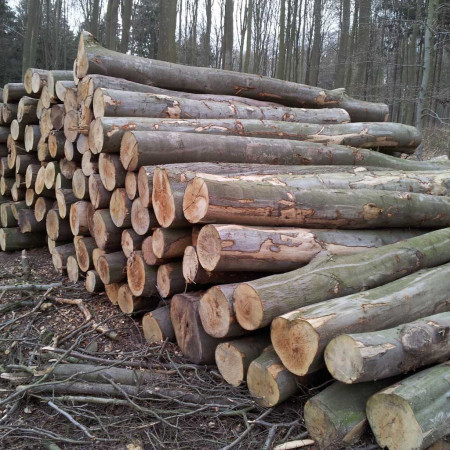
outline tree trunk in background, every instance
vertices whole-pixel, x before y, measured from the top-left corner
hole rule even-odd
[[[108,0],[107,13],[106,11],[105,22],[106,27],[105,32],[105,46],[110,49],[116,50],[116,40],[117,34],[118,18],[119,0]]]
[[[285,58],[286,54],[285,29],[286,16],[285,11],[285,4],[286,0],[281,0],[280,14],[279,21],[279,40],[278,59],[276,73],[276,78],[283,79],[285,78]]]
[[[224,25],[223,48],[223,68],[227,70],[232,70],[233,54],[233,29],[234,23],[233,18],[234,4],[234,0],[226,0],[225,7]]]
[[[122,53],[126,53],[128,49],[130,34],[131,22],[132,8],[133,4],[132,0],[123,0],[122,3],[121,13],[122,17],[122,36],[120,46],[120,50]]]
[[[341,4],[342,10],[342,17],[340,34],[337,64],[335,76],[335,82],[334,84],[336,88],[340,88],[345,86],[345,82],[346,64],[349,40],[350,20],[350,0],[342,0]]]
[[[348,54],[351,59],[350,63],[346,69],[346,84],[345,82],[346,91],[350,91],[350,87],[352,86],[352,82],[353,66],[355,62],[355,50],[357,42],[358,26],[359,2],[359,0],[355,0],[354,10],[353,17],[352,25],[351,36]]]
[[[206,0],[205,8],[206,20],[206,28],[205,32],[203,36],[203,44],[202,65],[206,67],[211,67],[211,42],[212,16],[212,0]]]
[[[91,32],[94,36],[98,37],[98,33],[99,31],[98,27],[99,23],[100,5],[100,0],[94,0],[93,3],[91,21],[90,19],[90,24]]]
[[[253,6],[253,0],[248,0],[247,11],[247,28],[246,47],[244,65],[243,71],[247,73],[249,72],[250,64],[251,53],[252,33],[252,28],[253,12],[252,14]]]
[[[310,65],[310,76],[309,85],[318,86],[319,70],[321,56],[322,26],[322,0],[314,0],[314,26],[313,43],[311,52]]]
[[[40,0],[28,0],[27,10],[26,29],[24,40],[22,63],[22,78],[24,75],[26,70],[30,67],[34,67],[36,60],[36,53],[40,20],[40,14],[41,4]]]
[[[175,36],[176,28],[177,6],[177,0],[160,0],[160,24],[158,50],[158,59],[170,62],[176,62],[176,49]]]

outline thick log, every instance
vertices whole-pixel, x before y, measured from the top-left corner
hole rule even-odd
[[[57,159],[61,159],[65,157],[64,147],[65,145],[66,139],[63,131],[53,131],[48,138],[48,144],[49,152],[52,158]]]
[[[79,276],[79,269],[76,257],[72,255],[68,257],[66,267],[67,273],[69,280],[70,281],[74,283],[78,282]]]
[[[380,330],[376,332],[365,332],[340,335],[330,341],[325,350],[325,362],[329,371],[336,380],[349,384],[381,379],[408,372],[421,367],[445,361],[450,358],[450,311],[444,313],[428,316],[394,328]]]
[[[39,125],[27,125],[25,129],[24,143],[25,149],[29,152],[33,151],[37,151],[38,147],[38,144],[41,136],[40,133]]]
[[[61,271],[66,269],[67,262],[68,256],[75,256],[75,248],[73,243],[69,243],[57,246],[51,251],[53,264],[56,270]]]
[[[154,166],[144,166],[139,169],[137,182],[138,186],[138,190],[139,196],[142,206],[147,207],[151,207],[152,203],[153,180],[156,167]]]
[[[397,449],[425,449],[449,433],[450,407],[448,396],[450,388],[450,364],[447,362],[422,371],[386,388],[369,398],[367,405],[367,417],[377,442],[382,448]]]
[[[130,290],[132,294],[138,297],[142,296],[147,297],[157,294],[157,268],[146,264],[140,251],[135,251],[128,259],[126,266],[126,273]]]
[[[47,164],[45,168],[44,181],[45,187],[50,190],[55,188],[55,184],[57,175],[61,172],[60,171],[59,163],[55,161],[52,161]]]
[[[117,227],[122,228],[130,228],[132,224],[131,223],[131,215],[132,201],[127,197],[126,192],[124,188],[116,188],[112,194],[109,207],[112,221]]]
[[[104,209],[109,207],[111,199],[112,193],[105,188],[102,182],[99,174],[92,174],[89,178],[88,183],[89,191],[89,195],[91,202],[95,209]]]
[[[40,72],[33,72],[31,78],[31,92],[28,92],[29,90],[29,86],[27,86],[27,84],[25,80],[24,81],[25,88],[30,95],[32,93],[34,94],[42,96],[42,92],[45,86],[46,88],[47,84],[47,81],[48,71],[43,72],[39,71]]]
[[[186,282],[183,275],[183,271],[182,262],[178,261],[160,265],[157,270],[157,289],[162,298],[168,298],[174,295],[180,293],[185,292],[186,288]]]
[[[62,219],[66,218],[70,209],[71,205],[78,201],[73,192],[72,189],[55,189],[55,194],[58,207],[59,214]]]
[[[118,297],[120,286],[121,288],[121,284],[117,283],[112,283],[112,284],[104,286],[106,294],[108,298],[113,305],[117,305],[118,303],[119,295]]]
[[[65,159],[60,159],[59,164],[60,170],[61,175],[67,180],[61,180],[64,181],[64,186],[58,186],[61,187],[66,188],[71,187],[71,181],[69,180],[72,180],[76,170],[78,170],[80,167],[78,163],[74,161],[68,161],[68,160],[64,158]]]
[[[148,237],[142,236],[146,238],[142,243],[142,255],[144,259],[145,263],[151,266],[155,266],[163,264],[170,262],[170,260],[163,259],[157,258],[153,251],[153,236],[146,236]]]
[[[157,221],[153,210],[147,207],[143,206],[141,202],[139,197],[133,200],[131,211],[131,222],[133,230],[140,235],[147,235],[151,229],[157,227]]]
[[[85,200],[89,199],[89,178],[84,175],[82,169],[77,169],[74,173],[72,180],[72,189],[76,198],[81,200]]]
[[[391,381],[381,381],[374,383],[363,383],[353,386],[348,386],[339,382],[335,382],[307,401],[304,408],[305,425],[310,436],[318,445],[320,449],[324,449],[351,445],[356,443],[363,435],[369,426],[366,415],[366,404],[371,395],[386,387]]]
[[[40,197],[36,200],[34,208],[34,215],[37,222],[43,222],[46,216],[48,211],[52,209],[57,209],[57,205],[53,199],[51,199],[44,197]],[[44,232],[45,230],[45,222],[44,224]]]
[[[248,369],[252,361],[259,357],[264,350],[270,345],[270,339],[268,335],[257,335],[242,338],[227,342],[220,343],[216,348],[215,355],[215,362],[220,373],[226,382],[231,385],[236,387],[241,385],[246,379]]]
[[[128,171],[126,174],[125,181],[125,189],[127,197],[131,200],[135,199],[138,193],[138,175],[137,173]]]
[[[17,118],[18,122],[26,125],[31,124],[38,124],[39,121],[36,114],[38,99],[25,96],[20,99],[18,105],[17,114]]]
[[[122,230],[114,225],[111,218],[109,209],[100,209],[95,211],[93,218],[93,237],[95,238],[98,248],[107,251],[115,251],[121,248],[121,234]]]
[[[354,120],[385,121],[389,115],[387,105],[364,102],[349,97],[340,89],[333,91],[328,91],[318,88],[256,75],[206,68],[185,66],[128,55],[122,54],[103,48],[89,32],[83,32],[80,37],[75,73],[78,78],[82,78],[88,74],[98,73],[104,75],[121,78],[144,84],[182,91],[199,92],[226,95],[236,95],[265,100],[273,100],[283,104],[301,107],[341,107],[346,109]]]
[[[446,281],[450,273],[450,263],[442,266],[417,272],[392,282],[367,291],[325,301],[292,311],[276,318],[272,321],[271,338],[275,349],[286,367],[295,374],[302,375],[315,370],[319,366],[323,364],[323,352],[331,339],[345,332],[356,332],[375,331],[399,325],[438,312],[450,310],[450,306],[447,295],[450,283]],[[235,299],[239,296],[236,290]],[[381,345],[378,350],[383,352]]]
[[[64,105],[60,104],[56,104],[52,106],[51,111],[51,121],[54,129],[58,131],[63,130],[64,126],[64,120],[65,114]]]
[[[318,230],[302,228],[278,228],[250,227],[235,225],[205,225],[199,232],[197,244],[197,252],[199,261],[203,268],[209,271],[240,271],[285,272],[299,268],[307,264],[318,254],[323,251],[336,255],[347,255],[362,252],[416,236],[422,233],[404,229],[392,230]]]
[[[98,274],[95,270],[89,270],[86,274],[85,286],[87,291],[88,292],[92,293],[96,293],[104,291],[104,285],[100,278]]]
[[[37,152],[38,160],[42,162],[47,162],[52,160],[48,147],[48,143],[46,142],[47,138],[45,137],[41,137],[38,142],[38,147]]]
[[[76,112],[78,109],[77,94],[76,89],[67,89],[64,99],[64,107],[66,114],[70,112]],[[77,116],[78,118],[78,113]]]
[[[11,122],[10,129],[10,133],[12,137],[15,141],[23,141],[25,134],[25,130],[26,124],[21,123],[16,119],[15,119]]]
[[[326,145],[317,143],[295,140],[259,138],[238,136],[227,136],[215,135],[214,140],[214,146],[211,146],[211,137],[205,134],[156,131],[126,131],[123,136],[120,149],[120,155],[123,166],[128,170],[133,171],[140,167],[160,164],[202,162],[252,163],[284,165],[323,165],[376,167],[390,169],[409,171],[440,170],[448,170],[449,162],[421,161],[406,160],[365,149],[351,148],[347,146],[330,143]]]
[[[66,94],[68,90],[75,90],[76,86],[73,80],[60,80],[56,82],[55,91],[56,95],[60,101],[64,103],[65,97]]]
[[[13,208],[13,203],[11,202],[5,202],[0,205],[0,218],[1,226],[4,228],[10,228],[17,227],[18,225],[18,217],[14,216],[12,208]]]
[[[157,228],[152,235],[153,252],[157,258],[161,259],[182,258],[186,247],[192,245],[192,228],[170,229]]]
[[[27,92],[23,83],[6,83],[3,88],[3,103],[17,103],[22,97],[27,95]]]
[[[40,118],[39,125],[40,127],[41,137],[46,138],[49,136],[53,128],[53,126],[51,120],[51,109],[44,109]]]
[[[26,189],[24,188],[18,188],[16,184],[14,184],[11,189],[11,197],[13,201],[17,202],[25,199]]]
[[[190,361],[196,364],[212,364],[215,360],[215,348],[222,341],[209,336],[203,329],[198,312],[199,302],[202,292],[192,292],[184,294],[177,294],[172,298],[170,308],[170,315],[177,342],[184,356]]]
[[[239,323],[246,329],[252,330],[267,326],[275,317],[300,307],[383,285],[424,268],[434,267],[450,261],[450,249],[445,248],[450,242],[450,229],[447,228],[376,249],[361,254],[329,257],[325,256],[316,258],[308,266],[283,274],[265,277],[255,281],[244,283],[236,288],[234,295],[236,313]]]
[[[68,218],[62,219],[56,210],[51,210],[47,212],[46,223],[46,228],[48,236],[53,240],[58,241],[71,240],[73,236]]]
[[[41,88],[41,83],[43,86],[46,82],[46,79],[48,71],[47,70],[32,68],[28,68],[25,73],[23,83],[27,94],[32,94],[33,92],[37,94],[39,93]],[[33,90],[33,77],[35,73],[39,80],[38,84],[35,82],[36,91]],[[41,82],[42,79],[42,84]]]
[[[28,233],[22,234],[18,228],[0,228],[0,247],[2,251],[14,251],[33,248],[37,248],[42,246],[45,241],[45,235],[38,233]]]
[[[68,97],[68,93],[66,93],[66,99],[64,103],[66,112],[64,120],[64,133],[66,137],[70,142],[74,143],[79,135],[79,118],[78,114],[76,110],[68,110],[66,105]]]
[[[94,237],[79,237],[74,243],[76,254],[77,261],[80,269],[83,272],[87,272],[94,268],[92,256],[92,252],[96,247],[96,243]]]
[[[16,103],[11,103],[9,104],[3,103],[2,112],[2,118],[3,122],[7,125],[12,123],[13,120],[17,118],[17,114],[18,104]],[[2,129],[3,133],[0,133],[0,141],[3,142],[7,142],[5,141],[4,140],[4,135],[5,129],[3,126]]]
[[[70,208],[69,219],[71,231],[74,236],[80,235],[89,236],[90,234],[88,222],[88,210],[89,202],[85,201],[79,201],[72,204]]]
[[[134,296],[126,283],[125,283],[120,286],[118,293],[118,305],[124,314],[133,314],[150,311],[157,306],[157,302],[155,298],[142,297],[138,297]]]
[[[126,280],[126,273],[127,259],[121,250],[118,252],[110,253],[100,256],[97,263],[97,267],[98,273],[103,283],[106,285],[113,283],[118,283]]]
[[[126,91],[102,88],[98,88],[94,93],[93,110],[95,118],[107,116],[112,117],[138,117],[184,119],[249,119],[283,121],[301,123],[328,124],[333,123],[337,124],[350,122],[350,116],[345,110],[336,108],[332,109],[315,109],[295,108],[279,106],[267,107],[248,106],[231,102],[227,103],[204,100],[200,101],[176,96],[171,96],[148,93]]]
[[[39,164],[39,160],[37,159],[36,154],[27,154],[25,155],[17,155],[16,158],[16,172],[17,174],[26,175],[27,168],[31,165],[37,165]]]
[[[64,145],[64,155],[67,161],[70,161],[81,162],[82,158],[82,156],[77,150],[75,147],[74,143],[70,142],[67,138]]]
[[[271,346],[269,346],[255,359],[250,364],[247,371],[247,383],[250,394],[259,405],[266,407],[272,407],[283,402],[289,398],[299,393],[302,387],[306,382],[306,378],[297,376],[288,371],[282,364],[279,358]]]
[[[315,228],[341,228],[354,229],[402,227],[425,228],[447,227],[450,223],[450,198],[405,192],[381,191],[366,189],[351,190],[339,189],[324,189],[304,190],[262,182],[244,182],[224,180],[217,181],[204,177],[196,177],[189,182],[185,190],[183,202],[184,215],[192,223],[231,223],[245,225],[270,226],[309,226]],[[329,205],[337,205],[333,210]]]
[[[32,207],[34,206],[36,202],[38,197],[33,188],[29,189],[27,189],[25,195],[25,200],[26,204],[28,207]]]
[[[88,177],[94,174],[98,173],[98,157],[93,155],[92,154],[89,150],[85,152],[84,152],[82,156],[81,165],[84,175]]]
[[[109,191],[114,191],[114,189],[124,187],[125,183],[126,172],[121,163],[119,155],[104,154],[99,155],[99,173],[103,184],[105,188]]]
[[[233,292],[239,283],[231,283],[214,286],[207,290],[200,299],[199,312],[203,327],[208,334],[217,338],[227,338],[239,336],[246,333],[246,330],[241,327],[237,321],[236,315],[233,303]]]
[[[122,231],[121,244],[122,250],[127,258],[131,256],[131,254],[135,251],[141,250],[142,244],[146,237],[147,236],[141,236],[137,234],[134,230],[130,229],[126,229]]]
[[[47,85],[50,97],[52,101],[57,101],[58,99],[56,92],[56,83],[59,81],[73,81],[73,71],[69,70],[53,70],[49,72],[47,78]]]
[[[5,196],[10,196],[12,187],[14,186],[15,182],[15,178],[10,178],[2,177],[0,180],[0,195]]]
[[[164,306],[144,315],[142,319],[142,327],[145,339],[150,344],[167,340],[171,342],[175,340],[175,334],[170,317],[170,306]]]
[[[244,120],[226,119],[164,119],[121,117],[102,117],[92,122],[89,133],[89,142],[91,150],[95,153],[103,152],[116,153],[120,151],[121,140],[126,131],[158,131],[237,136],[304,141],[313,143],[350,146],[360,148],[370,148],[386,150],[391,153],[397,151],[411,154],[420,143],[420,134],[416,128],[410,126],[393,123],[377,123],[363,122],[344,124],[325,125],[315,124],[302,124],[279,121],[257,120],[248,119]]]

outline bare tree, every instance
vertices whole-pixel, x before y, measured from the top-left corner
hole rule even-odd
[[[171,62],[176,62],[176,50],[175,35],[176,29],[177,7],[177,0],[160,0],[160,24],[158,50],[158,59]]]
[[[232,70],[233,44],[233,34],[234,36],[233,28],[234,0],[226,0],[225,3],[224,28],[223,43],[223,68],[227,70]]]

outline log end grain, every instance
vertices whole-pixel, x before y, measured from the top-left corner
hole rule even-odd
[[[215,361],[219,371],[222,376],[227,383],[235,387],[240,386],[245,379],[246,372],[243,365],[243,360],[241,351],[238,348],[234,347],[232,342],[224,342],[217,346],[215,354]]]
[[[136,198],[138,191],[137,178],[137,174],[134,172],[127,172],[125,179],[125,189],[128,199],[133,200]]]
[[[113,305],[117,305],[118,303],[118,295],[121,284],[117,283],[112,283],[104,286],[106,294],[108,298]]]
[[[187,283],[194,283],[199,269],[199,263],[196,248],[192,246],[187,246],[184,251],[183,260],[183,275]],[[155,251],[155,245],[154,248]]]
[[[121,161],[125,169],[129,171],[133,171],[137,170],[139,162],[139,153],[138,142],[135,136],[131,131],[127,131],[122,138],[121,143],[120,151],[120,155]]]
[[[161,168],[156,168],[154,174],[153,181],[152,202],[153,208],[157,219],[161,226],[167,228],[173,223],[176,214],[175,203],[169,179],[165,170]]]
[[[235,290],[233,297],[234,297],[234,305],[237,319],[239,323],[244,329],[251,330],[255,330],[262,327],[264,312],[262,301],[257,292],[249,283],[241,283]]]
[[[212,271],[215,269],[220,260],[222,245],[222,241],[216,227],[211,225],[202,226],[198,236],[198,241],[197,252],[200,264],[205,270]]]
[[[144,315],[142,321],[142,326],[145,339],[149,344],[166,340],[173,341],[175,340],[175,333],[170,318],[170,306],[164,306]]]
[[[205,216],[207,212],[209,204],[209,196],[208,189],[202,178],[196,177],[188,183],[184,193],[183,204],[183,209],[185,217],[190,223],[199,223]]]
[[[137,234],[142,235],[146,235],[150,228],[150,213],[148,208],[143,206],[141,202],[140,198],[136,198],[132,203],[131,214],[131,221],[133,229]]]

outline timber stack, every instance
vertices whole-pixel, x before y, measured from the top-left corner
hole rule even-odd
[[[73,72],[28,69],[23,83],[9,83],[4,89],[0,135],[2,204],[0,242],[4,251],[38,246],[46,235],[56,270],[66,270],[72,282],[84,278],[88,292],[102,292],[125,313],[140,317],[147,342],[176,341],[186,358],[194,364],[216,364],[225,381],[236,387],[246,382],[251,395],[263,406],[274,406],[298,393],[302,386],[329,385],[306,403],[304,414],[308,431],[320,447],[356,443],[369,423],[379,445],[394,448],[425,448],[448,433],[450,410],[447,397],[450,387],[450,300],[450,162],[442,161],[419,162],[398,156],[412,154],[422,139],[414,127],[388,122],[388,106],[353,99],[340,90],[332,91],[254,75],[153,61],[104,49],[89,32],[82,32]]]

